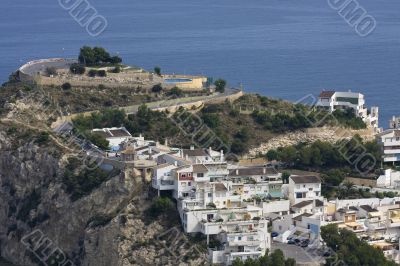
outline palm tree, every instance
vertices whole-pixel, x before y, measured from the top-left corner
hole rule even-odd
[[[346,188],[346,192],[347,196],[349,195],[351,191],[355,186],[356,185],[352,182],[347,180],[343,182],[342,185]]]

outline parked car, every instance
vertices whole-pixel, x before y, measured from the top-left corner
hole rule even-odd
[[[271,237],[276,237],[280,234],[276,232],[272,232],[271,235]]]
[[[301,242],[301,240],[297,238],[295,238],[294,241],[296,245],[299,245]]]
[[[289,240],[288,240],[287,244],[293,245],[297,243],[292,239],[291,239]]]
[[[301,240],[300,245],[302,247],[307,247],[309,245],[310,241],[307,239],[306,239],[302,241]]]

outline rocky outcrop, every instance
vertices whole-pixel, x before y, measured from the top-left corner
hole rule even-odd
[[[353,130],[342,128],[323,127],[319,128],[313,128],[291,132],[283,134],[277,136],[272,138],[258,147],[251,149],[248,154],[249,157],[254,157],[267,152],[272,149],[276,149],[280,147],[284,147],[298,144],[302,142],[306,143],[310,143],[314,142],[318,140],[333,143],[343,139],[348,139],[352,138],[356,134],[360,135],[364,140],[372,140],[374,137],[374,133],[372,129],[358,130]]]

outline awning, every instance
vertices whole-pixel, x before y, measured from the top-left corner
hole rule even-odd
[[[382,213],[378,211],[379,212],[370,212],[369,215],[371,217],[381,217],[382,215]]]
[[[348,222],[350,223],[345,223],[345,225],[353,228],[354,227],[362,227],[362,225],[356,222]]]

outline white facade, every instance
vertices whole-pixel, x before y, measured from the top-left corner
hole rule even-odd
[[[315,176],[295,176],[293,175],[289,177],[289,185],[288,196],[291,204],[296,204],[302,201],[318,199],[323,201],[323,198],[321,194],[321,182],[319,178]]]
[[[346,92],[324,91],[320,93],[316,106],[322,107],[327,109],[331,112],[336,111],[334,110],[352,109],[355,115],[363,119],[363,121],[367,123],[367,125],[373,128],[378,129],[379,115],[379,107],[372,107],[369,115],[368,111],[365,105],[365,99],[363,94],[351,92],[352,91]]]
[[[395,171],[391,169],[386,169],[384,172],[384,174],[379,176],[377,180],[377,187],[390,188],[400,189],[400,173],[399,171]]]
[[[382,147],[383,151],[383,161],[386,162],[390,162],[394,163],[400,161],[400,129],[390,129],[378,134],[378,143],[380,143]]]
[[[122,143],[127,141],[132,137],[125,127],[121,127],[117,128],[118,127],[112,127],[114,128],[110,128],[94,129],[93,128],[92,133],[100,134],[102,136],[108,141],[109,141],[109,146],[111,149],[115,149],[119,150],[119,147]]]
[[[227,165],[223,157],[223,153],[210,150],[191,149],[178,151],[175,155],[165,154],[158,158],[160,165],[155,169],[152,182],[153,187],[159,190],[170,190],[177,201],[179,213],[184,231],[188,233],[200,233],[218,238],[223,245],[209,250],[209,257],[212,263],[221,263],[229,266],[237,257],[243,260],[249,258],[257,258],[263,256],[267,250],[271,248],[271,237],[268,231],[268,223],[269,215],[273,213],[277,215],[287,214],[289,210],[289,201],[277,197],[281,192],[282,181],[280,173],[272,172],[261,167],[227,169],[234,166]]]

